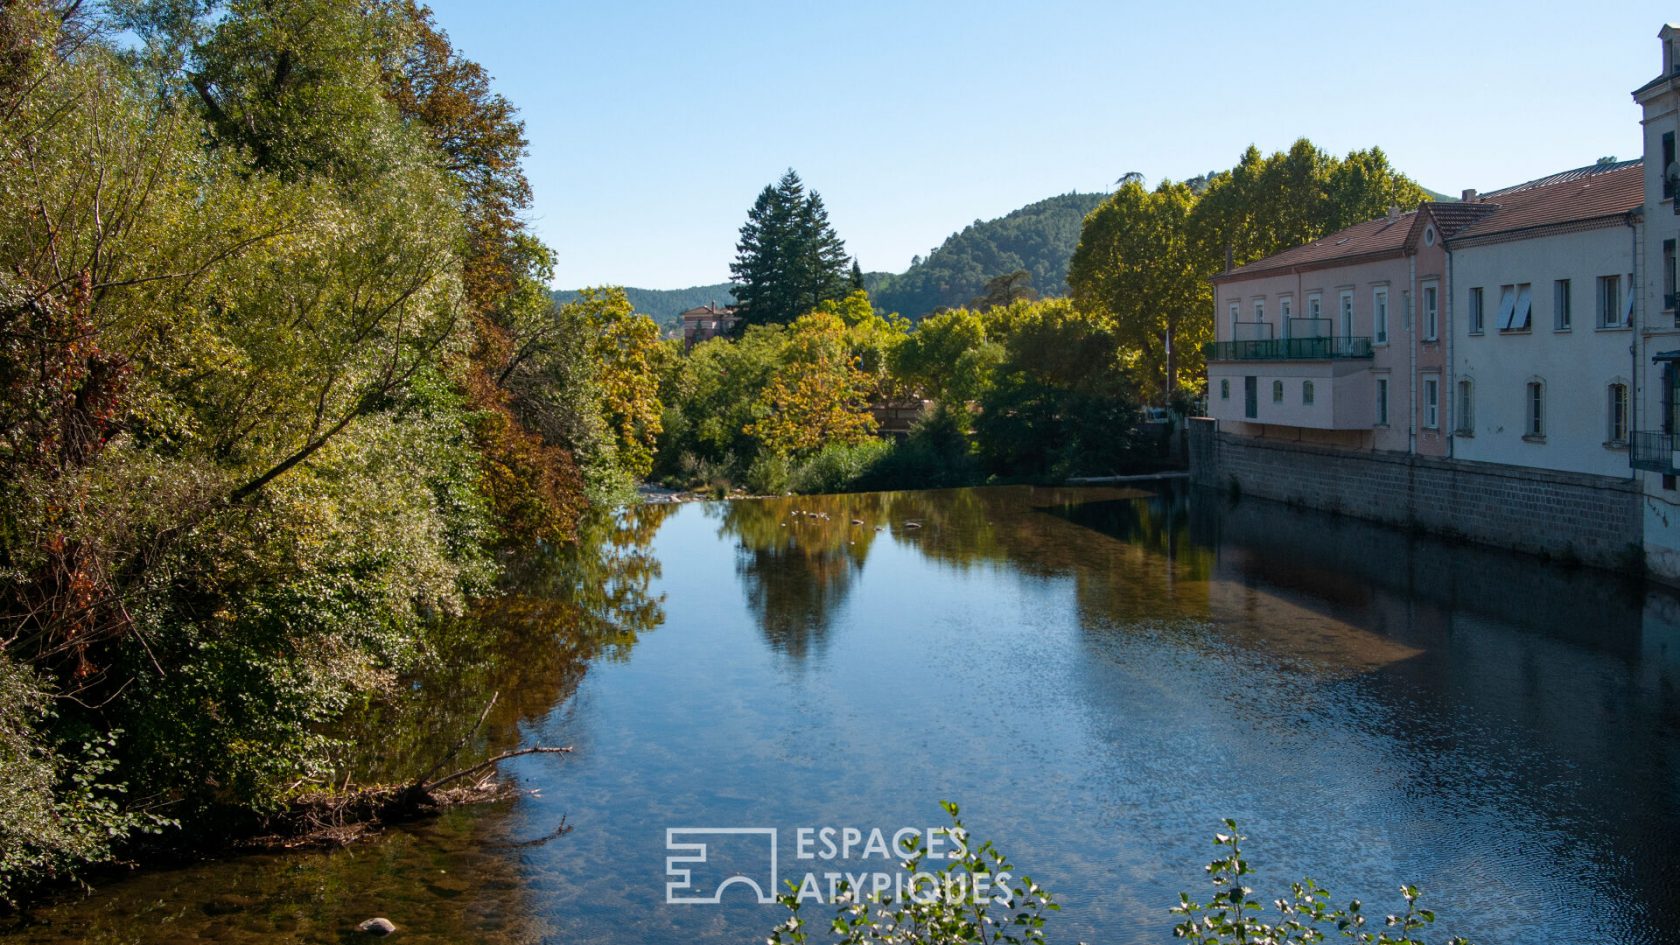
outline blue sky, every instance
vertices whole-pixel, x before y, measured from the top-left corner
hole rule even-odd
[[[867,269],[899,271],[966,224],[1060,192],[1106,190],[1127,170],[1156,181],[1231,166],[1250,142],[1273,151],[1304,135],[1333,152],[1380,144],[1398,167],[1434,190],[1491,189],[1615,155],[1639,155],[1639,114],[1628,93],[1661,71],[1656,30],[1680,10],[1645,0],[1589,3],[1150,3],[673,3],[432,0],[439,21],[464,54],[484,64],[527,121],[535,230],[559,253],[557,285],[620,284],[666,289],[726,280],[739,226],[758,191],[791,165],[824,196],[836,228]]]

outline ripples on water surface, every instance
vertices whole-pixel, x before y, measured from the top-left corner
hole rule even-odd
[[[451,678],[418,680],[411,700],[361,721],[362,737],[380,749],[355,762],[359,777],[391,776],[456,739],[492,690],[503,691],[484,752],[516,742],[576,745],[574,756],[524,758],[505,767],[541,793],[500,808],[457,812],[419,828],[339,852],[257,857],[138,875],[45,913],[19,940],[133,942],[345,940],[360,919],[388,914],[410,942],[758,942],[781,915],[732,895],[723,907],[664,904],[667,826],[781,827],[786,877],[795,827],[938,825],[940,799],[960,800],[967,822],[1063,899],[1053,941],[1167,942],[1178,890],[1201,891],[1218,817],[1240,819],[1265,894],[1304,874],[1385,910],[1399,881],[1418,881],[1449,931],[1486,943],[1672,942],[1680,923],[1680,693],[1680,610],[1667,595],[1630,590],[1613,576],[1432,541],[1260,502],[1209,496],[1017,487],[645,508],[594,535],[596,554],[538,573],[461,633]],[[564,814],[574,832],[544,843]]]

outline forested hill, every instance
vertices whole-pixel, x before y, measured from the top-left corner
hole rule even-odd
[[[650,316],[665,330],[680,328],[680,312],[712,303],[722,306],[733,305],[735,300],[731,292],[731,282],[712,285],[667,290],[657,289],[625,288],[625,294],[636,312]],[[574,300],[577,296],[576,290],[555,290],[555,299],[562,303]]]
[[[925,259],[918,257],[905,273],[865,272],[865,283],[877,308],[917,319],[939,308],[962,306],[981,295],[988,279],[1024,268],[1032,274],[1032,285],[1044,296],[1066,296],[1068,264],[1079,237],[1083,219],[1107,195],[1071,193],[1033,203],[994,220],[978,221],[948,238]],[[635,311],[652,317],[666,331],[680,328],[678,315],[684,310],[714,302],[721,306],[735,304],[731,282],[677,289],[624,288]],[[576,290],[555,290],[555,298],[562,303],[576,298]]]
[[[1083,220],[1107,195],[1098,193],[1071,193],[1042,200],[990,221],[978,221],[950,237],[925,259],[917,259],[905,274],[888,277],[883,286],[871,288],[875,306],[917,319],[939,308],[962,306],[981,294],[988,279],[1022,269],[1031,273],[1033,286],[1044,296],[1066,296],[1068,264],[1080,236]]]

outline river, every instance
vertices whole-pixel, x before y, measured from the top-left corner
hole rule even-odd
[[[1672,942],[1680,923],[1680,604],[1611,576],[1260,502],[1204,493],[1002,487],[639,507],[591,531],[586,555],[529,573],[518,590],[462,626],[449,673],[413,681],[400,700],[359,720],[346,768],[360,781],[412,772],[466,732],[493,690],[502,694],[472,749],[481,755],[517,744],[573,745],[575,753],[503,763],[531,793],[509,804],[465,810],[343,850],[239,857],[100,880],[91,895],[44,909],[12,941],[93,943],[351,941],[362,918],[389,916],[405,942],[760,942],[783,913],[736,883],[714,904],[671,904],[732,874],[769,876],[768,842],[776,840],[776,878],[893,868],[880,860],[802,858],[801,832],[939,827],[943,799],[1064,904],[1048,928],[1052,942],[1167,943],[1179,890],[1202,896],[1220,817],[1241,822],[1258,892],[1269,897],[1303,874],[1380,914],[1398,905],[1397,884],[1417,882],[1446,932],[1486,943]],[[672,888],[670,830],[760,830],[710,834],[709,860]]]

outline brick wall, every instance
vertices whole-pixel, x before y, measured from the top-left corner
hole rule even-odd
[[[1263,440],[1219,432],[1213,420],[1198,418],[1189,423],[1191,479],[1199,485],[1220,489],[1238,488],[1241,493],[1528,552],[1568,558],[1603,567],[1623,567],[1642,541],[1638,485],[1635,481],[1511,466],[1383,452],[1351,452],[1298,443]]]

